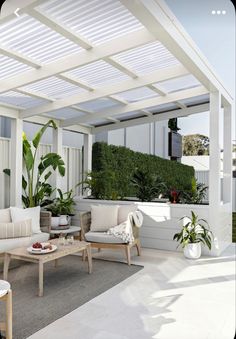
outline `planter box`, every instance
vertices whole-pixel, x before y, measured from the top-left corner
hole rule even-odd
[[[73,218],[73,225],[79,225],[79,217],[78,213],[82,211],[88,211],[91,209],[91,205],[105,204],[116,205],[126,205],[133,204],[138,205],[138,209],[143,213],[144,221],[140,231],[141,241],[142,247],[165,250],[176,251],[178,243],[172,240],[175,233],[180,231],[181,225],[179,219],[185,215],[191,216],[191,210],[193,210],[199,217],[209,221],[209,205],[197,205],[177,204],[165,203],[126,201],[96,200],[92,199],[76,198],[76,214]],[[202,253],[207,254],[209,253],[205,248]],[[178,251],[183,250],[179,246]]]

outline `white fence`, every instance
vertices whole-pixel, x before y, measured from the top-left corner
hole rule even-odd
[[[209,186],[209,171],[195,171],[195,176],[198,181],[198,182],[203,183],[208,186]],[[232,208],[235,213],[236,211],[236,178],[233,178],[232,187]],[[223,191],[223,177],[221,180],[221,195]],[[207,194],[205,200],[209,201],[209,193],[207,189]],[[222,196],[222,201],[223,199],[223,194]]]
[[[74,188],[74,192],[77,196],[81,194],[81,187],[75,187],[82,179],[82,150],[77,148],[63,146],[63,159],[65,163],[66,171],[65,175],[62,179],[62,183],[61,187],[63,191],[67,191]],[[3,173],[3,169],[10,168],[10,139],[0,138],[0,208],[8,207],[10,202],[10,181],[8,177]],[[41,144],[38,151],[37,157],[39,162],[40,157],[52,151],[52,145]]]

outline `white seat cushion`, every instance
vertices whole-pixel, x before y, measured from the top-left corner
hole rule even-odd
[[[30,237],[26,237],[7,239],[1,239],[0,242],[0,252],[4,252],[15,248],[23,247],[27,247],[31,245],[36,242],[44,242],[48,240],[49,238],[49,234],[47,233],[42,232],[40,233],[34,234]]]
[[[102,232],[93,232],[91,231],[85,234],[85,239],[90,242],[105,243],[110,243],[115,244],[115,243],[119,244],[120,243],[124,243],[123,240],[112,235],[107,234]]]
[[[118,220],[117,224],[120,224],[126,221],[127,221],[128,215],[129,213],[134,212],[137,210],[137,205],[133,204],[129,204],[131,205],[120,205],[118,211]]]
[[[118,215],[118,210],[119,206],[117,205],[92,205],[91,208],[91,225],[90,230],[93,232],[106,232],[108,229],[117,225]]]

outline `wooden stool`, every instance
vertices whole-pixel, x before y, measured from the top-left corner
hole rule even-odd
[[[7,281],[1,280],[0,281],[0,302],[2,302],[2,301],[6,303],[6,318],[5,322],[0,322],[0,331],[5,331],[6,335],[6,339],[12,339],[12,293],[10,285]]]

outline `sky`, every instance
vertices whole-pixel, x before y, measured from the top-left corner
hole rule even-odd
[[[192,38],[207,58],[217,74],[222,80],[226,87],[234,97],[235,89],[235,10],[231,0],[166,0],[167,4],[188,33]],[[209,135],[209,120],[208,113],[202,113],[185,118],[179,119],[179,124],[182,134],[189,134],[200,133],[205,135]],[[235,119],[233,125],[233,137],[235,140]],[[217,14],[218,10],[227,12],[224,14]],[[216,14],[212,14],[212,11],[216,11]],[[221,141],[222,139],[222,130],[221,132]]]

